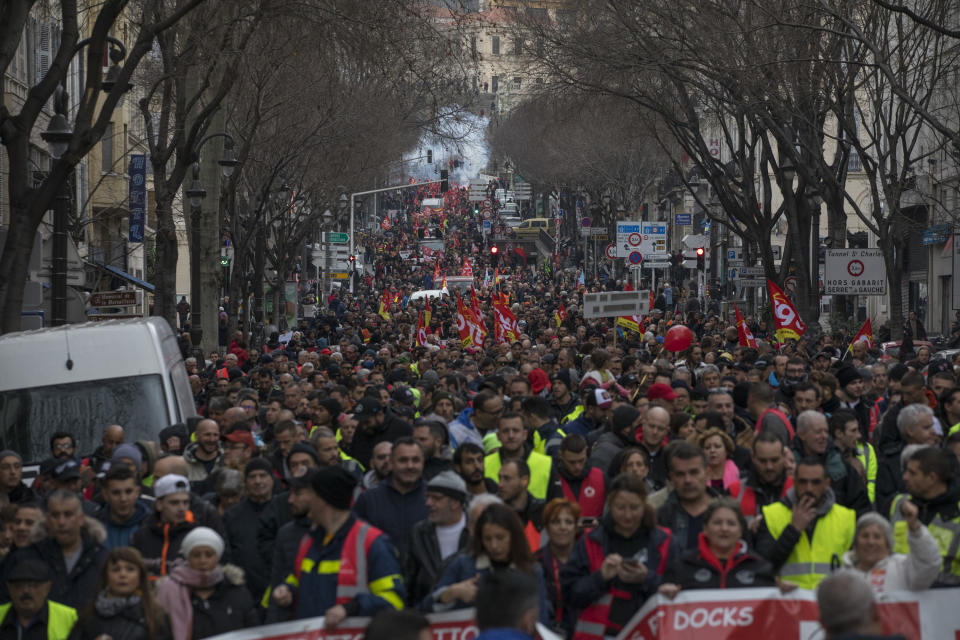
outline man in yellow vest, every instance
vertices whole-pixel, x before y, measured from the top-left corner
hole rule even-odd
[[[528,488],[529,493],[540,500],[544,500],[551,478],[552,458],[532,450],[528,444],[522,416],[517,413],[509,412],[501,415],[498,422],[497,436],[500,443],[500,449],[487,455],[484,460],[484,472],[486,477],[499,482],[499,473],[503,460],[518,458],[525,459],[530,470],[530,482]]]
[[[781,500],[762,508],[763,520],[757,533],[756,549],[759,554],[771,562],[781,578],[805,589],[814,589],[825,576],[829,574],[834,566],[838,567],[843,553],[851,548],[854,536],[856,520],[856,512],[837,504],[824,463],[818,458],[808,457],[800,460],[795,468],[794,485]]]
[[[25,640],[66,640],[78,618],[76,609],[49,600],[48,596],[51,588],[51,579],[48,566],[38,560],[24,557],[16,561],[6,576],[6,583],[11,601],[0,606],[0,638],[19,638]]]

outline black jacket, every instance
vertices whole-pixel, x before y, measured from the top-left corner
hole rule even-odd
[[[280,528],[291,520],[291,516],[288,501],[290,492],[285,492],[275,495],[260,514],[257,525],[257,546],[264,566],[269,569],[273,556],[273,546]]]
[[[69,640],[95,640],[102,635],[108,636],[114,640],[166,640],[172,638],[168,617],[164,614],[162,624],[153,635],[149,633],[142,605],[138,603],[129,606],[115,613],[101,613],[95,605],[89,610],[81,612],[80,616],[70,635]]]
[[[842,458],[842,454],[834,447],[830,445],[824,454],[817,457],[824,461],[825,467],[831,481],[830,486],[833,491],[836,502],[841,505],[854,510],[858,517],[863,514],[872,510],[865,484],[859,473],[848,462]],[[796,460],[800,460],[807,456],[802,443],[798,438],[794,443]]]
[[[742,543],[741,548],[722,565],[712,552],[701,534],[697,548],[686,550],[668,566],[663,578],[663,582],[677,584],[684,589],[712,589],[762,587],[771,587],[776,585],[771,564],[760,556],[748,551],[746,544]]]
[[[247,586],[254,600],[260,600],[267,585],[267,574],[263,558],[258,548],[258,532],[259,516],[270,502],[256,503],[247,498],[229,508],[224,514],[223,518],[229,543],[231,561],[244,569]]]
[[[308,517],[302,516],[284,524],[279,530],[270,549],[272,553],[271,562],[268,566],[269,584],[271,589],[284,583],[288,575],[293,572],[295,559],[302,539],[310,531],[311,523]],[[268,607],[265,623],[269,624],[293,619],[295,611],[293,607],[283,608],[278,607],[271,597]]]
[[[696,547],[696,536],[700,533],[700,529],[691,530],[691,517],[681,505],[675,491],[671,491],[668,495],[666,502],[657,511],[657,523],[671,530],[674,541],[682,551]],[[708,486],[706,490],[711,499],[721,496],[714,488]]]
[[[440,551],[435,524],[425,520],[414,525],[407,540],[408,548],[403,567],[403,573],[409,607],[415,607],[431,592],[447,561],[440,558]],[[469,530],[465,525],[459,538],[458,551],[465,550],[469,541]],[[453,557],[454,553],[447,560]]]
[[[139,550],[152,574],[157,575],[165,575],[169,570],[171,563],[179,557],[180,545],[188,533],[198,526],[194,521],[188,520],[174,525],[170,525],[162,521],[158,513],[154,512],[146,518],[140,528],[131,536],[130,545]]]
[[[761,520],[756,536],[755,548],[757,553],[771,563],[774,572],[778,572],[790,556],[794,548],[799,541],[803,532],[797,529],[792,523],[787,525],[778,538],[774,538],[770,532],[765,520]],[[825,515],[837,504],[832,489],[828,489],[823,502],[818,508],[814,518],[806,529],[807,537],[812,541],[818,520]],[[795,489],[790,489],[781,501],[787,508],[792,509],[796,499]],[[847,549],[838,549],[835,554],[838,560]]]
[[[256,607],[246,587],[241,584],[233,584],[224,579],[216,587],[213,593],[205,600],[193,594],[191,598],[193,609],[193,625],[192,640],[198,640],[231,631],[253,627],[261,624],[260,609]]]
[[[394,442],[401,437],[412,436],[413,432],[412,426],[408,422],[388,411],[384,419],[384,423],[375,431],[370,433],[361,428],[357,429],[347,453],[367,469],[370,465],[373,449],[377,443],[385,441]]]
[[[395,488],[392,473],[377,486],[360,494],[354,505],[354,512],[363,520],[380,529],[389,536],[391,541],[399,551],[401,559],[405,557],[407,545],[407,538],[413,526],[427,518],[425,483],[421,480],[413,490],[403,494]]]

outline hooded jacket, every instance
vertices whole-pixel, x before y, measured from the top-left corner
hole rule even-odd
[[[79,619],[70,636],[70,640],[96,640],[104,635],[117,640],[169,640],[173,637],[167,615],[163,615],[163,622],[154,635],[149,634],[143,607],[139,601],[115,610],[104,606],[98,606],[95,599],[91,608],[81,613]]]
[[[844,553],[842,559],[843,567],[857,571],[873,588],[878,595],[886,592],[912,590],[919,591],[928,589],[938,578],[942,564],[942,558],[936,541],[928,529],[924,525],[916,532],[908,531],[907,540],[910,550],[910,554],[892,553],[865,572],[858,568],[856,552],[852,549]]]
[[[166,575],[172,562],[178,557],[181,543],[188,533],[197,526],[193,512],[188,510],[186,520],[176,524],[170,524],[162,521],[158,512],[154,511],[143,522],[140,527],[133,535],[129,545],[139,550],[153,575]]]
[[[211,473],[223,465],[223,451],[219,450],[209,473],[204,462],[197,458],[196,452],[199,447],[199,443],[195,442],[188,445],[184,451],[183,457],[188,467],[188,473],[187,477],[191,484],[192,491],[201,495],[212,490],[212,484],[210,478]]]
[[[422,478],[413,489],[403,494],[395,486],[392,474],[377,486],[361,494],[354,503],[354,511],[361,519],[378,528],[388,535],[400,553],[401,558],[405,557],[408,537],[413,526],[417,523],[427,519],[426,496],[426,487]]]
[[[746,543],[742,541],[736,552],[722,563],[710,549],[705,536],[700,533],[697,547],[684,552],[668,566],[663,578],[663,583],[674,583],[685,589],[713,589],[767,587],[776,586],[775,578],[770,563],[758,555],[749,551]]]
[[[471,407],[467,407],[453,420],[448,425],[448,429],[452,447],[456,448],[466,442],[471,442],[479,446],[483,447],[482,435],[473,422],[472,417],[475,410]]]
[[[110,517],[110,508],[108,504],[104,504],[95,515],[98,521],[104,526],[106,534],[104,546],[109,550],[130,545],[131,538],[152,511],[152,505],[147,501],[141,498],[136,501],[133,514],[126,522],[122,523],[113,522]]]
[[[14,553],[11,559],[18,562],[22,558],[37,560],[48,566],[52,581],[49,598],[61,604],[77,609],[83,606],[95,591],[101,565],[105,561],[108,551],[103,545],[106,535],[104,528],[100,522],[90,517],[85,517],[81,531],[82,547],[80,556],[72,570],[68,571],[60,545],[55,539],[49,536],[43,521],[36,524],[31,534],[31,545]],[[0,602],[10,601],[5,576],[0,582]],[[4,562],[5,573],[16,563]]]

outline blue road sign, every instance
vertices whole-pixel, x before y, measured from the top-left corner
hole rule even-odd
[[[641,253],[637,251],[629,253],[628,259],[631,264],[639,264],[642,262],[643,258]]]
[[[675,216],[675,226],[692,226],[692,215],[688,213],[676,213]]]

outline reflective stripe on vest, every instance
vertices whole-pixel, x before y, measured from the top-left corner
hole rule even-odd
[[[67,640],[78,618],[77,611],[73,608],[53,601],[47,600],[48,614],[47,631],[46,636],[47,640]],[[2,624],[7,615],[11,613],[12,602],[0,606],[0,624]]]
[[[610,587],[609,591],[581,611],[576,623],[572,640],[602,640],[606,634],[606,629],[610,627],[619,630],[619,625],[610,623],[609,614],[614,598],[631,599],[631,593]],[[587,535],[583,539],[588,558],[591,573],[599,571],[605,558],[602,546]],[[665,534],[665,540],[659,545],[660,563],[657,569],[657,574],[662,575],[665,569],[671,538],[671,534],[669,530],[659,526],[655,528]]]
[[[225,367],[222,368],[217,370],[216,373],[216,377],[219,379],[229,379],[228,369]]]
[[[942,557],[941,573],[937,580],[938,585],[960,585],[960,518],[948,521],[944,521],[938,513],[927,526],[936,542]],[[910,496],[904,494],[898,494],[894,499],[891,505],[890,520],[893,524],[894,532],[894,553],[910,554],[908,539],[908,526],[900,510],[900,504]]]
[[[581,508],[582,517],[598,518],[602,515],[605,498],[604,476],[602,471],[594,466],[582,483],[579,496],[575,497],[569,484],[565,478],[559,474],[564,497],[569,501],[577,503]]]
[[[877,461],[874,449],[869,443],[857,444],[857,452],[856,457],[860,462],[864,469],[865,475],[865,481],[868,493],[868,497],[872,505],[875,501],[876,485],[877,471],[878,473]]]
[[[577,418],[583,413],[584,409],[584,405],[578,405],[568,414],[561,418],[560,423],[562,425],[568,422]]]
[[[313,538],[309,533],[304,535],[299,547],[294,565],[294,579],[287,581],[298,587],[303,573],[308,573],[316,567],[320,569],[319,573],[337,573],[337,584],[335,604],[344,604],[359,594],[368,592],[367,556],[371,546],[382,532],[374,527],[357,519],[347,535],[341,551],[340,561],[322,561],[318,564],[306,556],[313,543]]]
[[[802,531],[800,537],[778,575],[802,588],[814,589],[830,571],[834,562],[839,566],[840,558],[844,552],[851,548],[855,533],[856,514],[853,510],[834,504],[828,513],[818,519],[815,526],[812,542],[808,537],[806,531]],[[762,511],[765,522],[773,538],[777,540],[792,520],[792,510],[780,501],[763,507]]]

